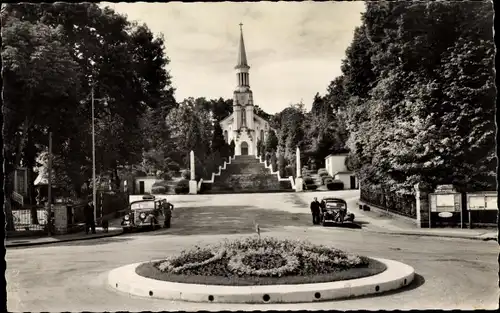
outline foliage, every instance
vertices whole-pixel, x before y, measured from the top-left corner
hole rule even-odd
[[[427,183],[434,187],[439,184],[453,184],[463,191],[496,189],[495,173],[496,161],[494,150],[495,126],[493,116],[495,104],[495,94],[493,64],[494,49],[492,41],[492,5],[486,2],[401,2],[381,3],[369,2],[362,18],[362,25],[356,30],[353,42],[347,50],[342,69],[343,75],[331,85],[329,98],[336,103],[345,102],[340,113],[344,116],[349,137],[347,144],[350,151],[348,166],[357,172],[364,185],[384,186],[387,192],[413,193],[413,185],[417,183]]]
[[[156,38],[146,26],[132,23],[109,8],[101,8],[96,4],[86,3],[72,4],[59,2],[39,4],[23,3],[5,5],[2,9],[2,56],[4,68],[4,94],[6,122],[6,152],[7,170],[22,164],[29,168],[33,167],[38,153],[47,147],[49,130],[53,132],[53,153],[61,158],[65,173],[71,182],[68,186],[78,193],[81,186],[91,176],[91,103],[90,98],[91,85],[95,85],[95,99],[108,98],[107,105],[101,100],[95,101],[96,154],[100,175],[110,174],[119,185],[118,168],[137,163],[141,159],[144,146],[138,120],[147,108],[164,108],[174,103],[170,77],[165,68],[169,61],[165,54],[162,36]]]
[[[264,147],[264,151],[266,152],[270,152],[277,151],[278,143],[278,139],[274,130],[269,130],[268,136],[267,137],[265,141]]]
[[[185,179],[181,179],[183,180],[178,181],[174,189],[175,193],[178,194],[185,194],[189,193],[189,180]]]
[[[334,181],[327,182],[326,186],[328,190],[342,190],[344,189],[344,185],[342,181],[338,180],[332,180]]]
[[[366,267],[369,262],[367,258],[348,254],[340,250],[323,246],[313,245],[307,242],[287,240],[281,240],[265,237],[261,239],[253,238],[247,238],[243,240],[227,241],[216,245],[205,247],[195,247],[194,249],[182,251],[179,255],[154,264],[160,271],[186,275],[195,275],[229,277],[266,276],[274,277],[291,276],[301,276],[322,275],[338,271],[344,271],[351,268]]]

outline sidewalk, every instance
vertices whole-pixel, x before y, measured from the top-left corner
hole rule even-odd
[[[353,210],[353,212],[356,216],[356,220],[364,221],[368,222],[366,230],[378,233],[399,235],[418,236],[443,237],[482,240],[498,240],[498,229],[483,229],[479,228],[475,229],[461,228],[435,228],[431,229],[427,228],[418,228],[416,224],[411,221],[407,218],[390,215],[383,210],[376,207],[370,206],[371,211]],[[356,208],[358,205],[356,201]]]
[[[96,227],[96,234],[87,234],[84,232],[82,232],[71,234],[54,236],[48,237],[49,236],[39,237],[11,238],[5,238],[4,243],[6,248],[13,247],[30,246],[50,244],[56,243],[85,240],[94,239],[117,236],[122,234],[123,232],[122,228],[114,227],[109,227],[107,233],[103,231],[102,227]]]

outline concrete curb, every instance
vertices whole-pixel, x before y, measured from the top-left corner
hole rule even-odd
[[[391,235],[402,236],[414,236],[429,237],[452,238],[460,239],[477,240],[487,241],[492,240],[498,240],[498,237],[493,236],[475,235],[448,234],[444,234],[422,233],[416,233],[400,231],[388,231],[368,230],[365,231],[374,233]]]
[[[7,248],[22,247],[34,246],[45,245],[62,243],[67,242],[77,241],[81,241],[106,238],[115,237],[123,234],[123,231],[116,231],[118,232],[104,233],[103,235],[97,236],[82,237],[67,239],[63,239],[55,241],[32,242],[15,243],[11,243],[5,242],[5,247]]]
[[[264,303],[304,303],[348,298],[373,294],[377,294],[401,288],[410,284],[414,278],[414,270],[411,266],[392,260],[373,258],[385,264],[388,268],[383,272],[373,276],[350,280],[325,283],[288,285],[236,286],[203,285],[199,284],[188,284],[162,281],[148,278],[136,274],[135,270],[141,263],[132,264],[115,269],[108,273],[108,283],[111,288],[129,295],[160,299],[196,302],[229,303],[251,303],[255,304]]]

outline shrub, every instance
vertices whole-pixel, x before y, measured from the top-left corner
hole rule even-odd
[[[307,190],[316,190],[318,187],[315,183],[314,179],[312,177],[308,176],[304,177],[304,189]]]
[[[164,186],[153,186],[152,189],[151,193],[154,194],[164,194],[168,191],[168,187]]]
[[[342,190],[344,189],[344,185],[342,181],[338,180],[334,180],[326,184],[328,190]]]
[[[311,184],[315,184],[315,182],[313,178],[309,176],[305,176],[303,182],[304,180],[304,183],[309,185]]]
[[[189,180],[185,179],[181,180],[176,184],[176,185],[174,190],[176,194],[185,194],[189,193]]]
[[[319,168],[317,172],[320,177],[322,173],[324,173],[328,174],[328,171],[324,168],[320,168],[320,170]]]
[[[326,185],[328,180],[333,181],[333,177],[329,175],[325,176],[321,176],[321,180],[323,185]]]
[[[187,169],[182,171],[182,175],[181,175],[183,179],[189,180],[190,178],[190,170]]]
[[[201,193],[212,190],[212,183],[207,183],[203,182],[201,185],[200,189],[200,193]]]
[[[284,173],[285,175],[281,177],[283,178],[291,176],[295,177],[296,175],[296,174],[293,167],[291,166],[286,166],[285,169],[285,173]]]
[[[317,174],[321,177],[329,176],[330,175],[326,172],[322,172]]]

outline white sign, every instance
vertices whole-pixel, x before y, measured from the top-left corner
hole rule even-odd
[[[469,209],[484,209],[486,204],[484,196],[472,196],[470,197],[469,198],[468,205]]]
[[[497,196],[493,195],[470,195],[468,198],[468,209],[471,210],[498,210]]]
[[[498,203],[497,196],[487,196],[486,199],[486,209],[491,210],[498,210]]]
[[[437,196],[436,194],[436,206],[439,207],[454,207],[455,202],[454,195],[455,194],[446,194],[442,195],[438,194]]]
[[[438,215],[439,217],[444,218],[449,218],[453,216],[453,213],[449,212],[440,212]]]

